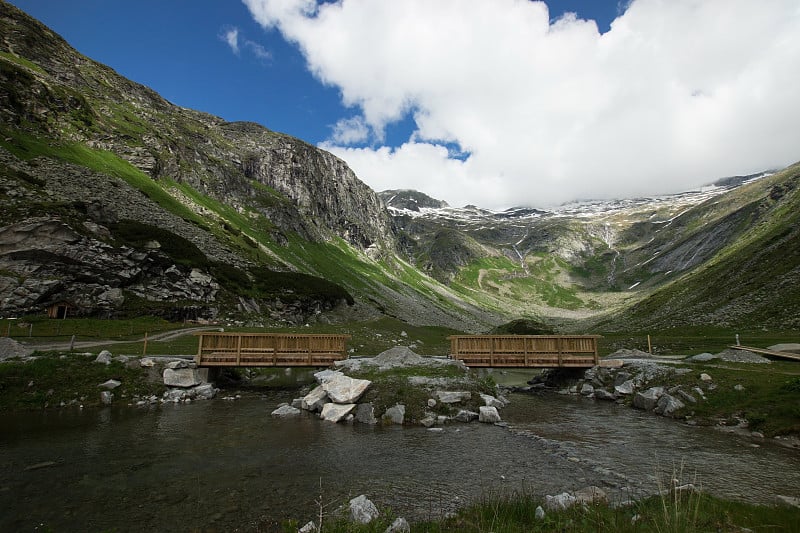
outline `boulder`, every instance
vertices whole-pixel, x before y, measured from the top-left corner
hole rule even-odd
[[[336,423],[340,421],[346,417],[356,408],[356,404],[349,404],[327,403],[323,406],[320,417],[324,420]]]
[[[312,521],[308,521],[305,525],[298,529],[298,533],[316,533],[317,529],[316,524]]]
[[[122,382],[112,379],[110,379],[105,382],[97,386],[103,388],[104,388],[108,390],[112,390],[120,386]]]
[[[565,510],[575,505],[577,500],[574,496],[566,492],[554,496],[546,495],[546,499],[545,506],[550,510]]]
[[[491,406],[480,406],[479,411],[479,416],[478,418],[479,422],[488,423],[496,423],[501,421],[500,415],[495,407]]]
[[[471,393],[468,391],[437,391],[436,394],[439,399],[441,403],[449,404],[460,403],[463,401],[471,399]]]
[[[405,406],[401,404],[398,404],[388,409],[387,409],[382,418],[384,422],[392,424],[397,424],[402,425],[404,422],[405,410]]]
[[[458,413],[453,417],[456,421],[468,423],[478,419],[480,414],[474,412],[462,409],[458,411]]]
[[[541,521],[545,519],[545,513],[544,509],[540,506],[536,506],[538,507],[535,510],[535,518],[537,521]]]
[[[435,425],[437,421],[437,417],[434,415],[428,415],[421,419],[420,422],[424,427],[429,428],[433,427]]]
[[[147,368],[155,366],[155,361],[151,358],[147,358],[147,357],[139,360],[139,365],[143,368]]]
[[[113,393],[109,391],[103,391],[100,393],[101,401],[104,405],[111,405],[114,397]]]
[[[324,381],[321,386],[333,402],[343,404],[355,403],[363,394],[371,384],[370,380],[354,379],[339,373],[339,375],[331,376]]]
[[[284,405],[271,412],[271,416],[283,418],[295,417],[301,415],[301,410],[296,408],[289,405]]]
[[[178,369],[174,369],[166,368],[163,373],[163,384],[172,387],[181,387],[186,388],[193,387],[202,383],[195,369],[186,368]]]
[[[505,405],[502,400],[490,395],[481,393],[480,396],[485,406],[493,407],[497,409],[502,409]]]
[[[213,399],[218,391],[211,383],[202,383],[198,385],[191,390],[193,395],[196,399],[200,399],[205,400]]]
[[[647,411],[654,410],[660,397],[665,394],[663,387],[653,387],[643,392],[638,392],[634,395],[633,402],[633,407]]]
[[[360,495],[354,498],[349,501],[350,516],[352,521],[361,524],[367,524],[379,517],[379,513],[373,502],[372,502],[363,495]]]
[[[170,401],[176,403],[183,400],[187,397],[187,391],[180,389],[170,389],[164,392],[163,397],[165,401]]]
[[[675,412],[685,407],[685,404],[678,399],[668,394],[663,394],[658,400],[655,410],[656,413],[665,416],[673,416]]]
[[[615,395],[603,389],[594,389],[594,395],[595,399],[605,401],[613,401],[616,399]]]
[[[291,403],[290,405],[295,408],[302,409],[303,407],[303,399],[301,398],[294,398]]]
[[[175,370],[185,368],[189,368],[190,366],[188,361],[182,360],[178,360],[174,361],[170,361],[166,366],[168,368]]]
[[[94,362],[103,364],[108,365],[112,362],[112,354],[107,350],[102,350],[98,355]]]
[[[706,362],[718,358],[718,356],[710,353],[701,353],[687,358],[687,361],[698,362]]]
[[[320,385],[307,394],[302,400],[302,404],[301,407],[306,410],[313,411],[321,411],[325,404],[329,403],[328,395],[324,388]]]
[[[363,403],[357,405],[355,413],[355,419],[357,422],[372,425],[377,424],[378,420],[376,419],[375,414],[374,407],[372,403]]]
[[[594,393],[594,386],[588,383],[584,383],[581,387],[580,392],[581,395],[585,396],[589,396]]]

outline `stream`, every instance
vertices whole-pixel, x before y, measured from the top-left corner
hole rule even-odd
[[[511,404],[500,413],[511,426],[504,428],[476,423],[446,425],[441,432],[418,427],[373,427],[356,424],[330,424],[307,414],[296,419],[276,419],[269,415],[279,402],[291,400],[291,392],[248,393],[238,401],[217,400],[155,406],[148,408],[115,407],[93,410],[58,410],[0,415],[0,530],[115,531],[170,530],[232,531],[269,530],[290,517],[304,523],[317,513],[320,500],[327,512],[360,494],[410,520],[439,517],[483,495],[520,491],[541,496],[597,484],[616,500],[653,493],[674,474],[715,495],[759,503],[774,503],[777,495],[800,497],[800,454],[765,440],[758,443],[705,428],[693,427],[625,407],[573,397],[511,394]]]

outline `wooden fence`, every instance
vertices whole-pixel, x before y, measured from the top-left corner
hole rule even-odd
[[[546,368],[569,367],[592,367],[599,363],[597,344],[598,335],[571,336],[567,335],[550,336],[538,335],[459,335],[447,337],[451,341],[450,358],[462,360],[469,367],[542,367]]]
[[[323,367],[331,365],[335,361],[347,358],[346,342],[351,336],[332,334],[259,333],[242,333],[200,332],[195,334],[199,339],[199,346],[195,361],[198,366],[287,367],[307,366],[314,367]]]

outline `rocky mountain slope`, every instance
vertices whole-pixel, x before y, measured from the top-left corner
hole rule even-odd
[[[362,314],[385,313],[415,321],[481,327],[498,319],[475,308],[435,282],[420,275],[398,255],[394,224],[380,199],[341,160],[302,141],[251,123],[229,123],[217,117],[172,105],[156,93],[79,54],[59,36],[9,4],[0,1],[0,198],[5,207],[0,218],[0,314],[36,312],[61,301],[82,315],[152,312],[170,315],[214,316],[232,312],[258,318],[304,320],[349,302]]]

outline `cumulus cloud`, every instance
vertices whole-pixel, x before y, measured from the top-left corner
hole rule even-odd
[[[309,69],[321,82],[339,88],[344,106],[356,108],[361,118],[341,120],[324,146],[345,159],[362,179],[376,189],[406,187],[419,189],[456,205],[473,203],[491,208],[523,204],[543,206],[579,198],[603,198],[676,192],[705,183],[714,178],[783,166],[800,159],[800,45],[800,5],[794,0],[637,0],[619,3],[620,14],[603,35],[594,23],[569,14],[552,22],[545,2],[521,0],[346,0],[319,4],[313,0],[244,0],[255,20],[266,28],[276,28],[303,52]],[[346,146],[367,141],[366,130],[374,131],[378,139],[387,125],[411,115],[417,129],[402,146]],[[452,144],[469,156],[453,158]]]
[[[237,55],[239,54],[239,29],[236,27],[225,27],[222,31],[219,36],[220,39],[228,45],[233,53]]]

